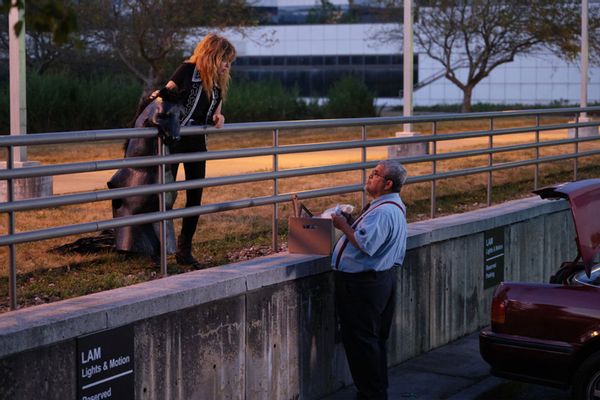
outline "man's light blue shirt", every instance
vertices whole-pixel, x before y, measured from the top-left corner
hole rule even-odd
[[[355,273],[369,271],[384,271],[395,265],[403,263],[406,249],[407,231],[407,224],[405,216],[406,207],[402,202],[398,193],[392,193],[383,195],[371,202],[368,210],[364,213],[364,217],[355,228],[354,236],[361,249],[357,249],[350,241],[345,247],[340,258],[338,269],[343,272]],[[347,239],[344,234],[337,243],[333,252],[331,262],[334,269],[342,245]],[[390,201],[396,203],[402,207],[403,212],[394,204],[379,204]]]

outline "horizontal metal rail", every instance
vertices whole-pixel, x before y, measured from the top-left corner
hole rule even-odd
[[[133,196],[148,195],[183,190],[227,185],[253,182],[278,178],[286,178],[331,173],[355,170],[376,166],[377,161],[371,162],[334,165],[329,166],[295,169],[230,176],[181,181],[164,184],[143,185],[125,188],[118,188],[87,193],[56,196],[49,198],[30,199],[17,201],[9,203],[0,203],[0,212],[19,211],[31,210],[35,209],[109,200]]]
[[[93,192],[54,196],[50,198],[37,198],[7,202],[0,202],[0,212],[25,211],[44,208],[103,201],[133,196],[147,195],[198,188],[254,182],[265,180],[323,174],[369,168],[374,166],[377,162],[368,162],[364,163],[357,163],[285,170],[276,172],[268,172],[195,180],[182,181],[165,184],[146,185],[124,188],[115,188],[107,190],[101,190]],[[551,146],[564,143],[561,141],[549,141],[538,144],[527,144],[506,146],[493,149],[481,149],[437,154],[432,156],[419,156],[407,157],[402,160],[405,164],[465,158],[511,151],[533,149],[538,147]],[[599,154],[600,150],[591,154]]]
[[[457,133],[390,138],[314,144],[296,145],[262,148],[257,148],[168,155],[163,157],[151,156],[112,160],[107,160],[26,167],[0,170],[0,180],[33,177],[93,172],[126,168],[142,168],[174,163],[228,159],[291,154],[349,149],[357,149],[361,147],[377,147],[416,143],[456,140],[481,137],[491,135],[496,136],[523,133],[534,133],[536,129],[533,125],[527,127],[511,128],[486,131],[477,131]],[[597,126],[597,123],[587,123],[574,124],[557,124],[538,127],[537,131],[548,131],[578,127]],[[553,144],[569,144],[596,140],[592,138],[583,137],[557,140]],[[545,141],[531,146],[544,146]],[[413,162],[431,161],[424,159]],[[147,137],[153,137],[154,133]]]
[[[575,108],[577,107],[565,108],[515,111],[505,112],[485,112],[460,114],[428,115],[405,117],[380,117],[322,120],[284,121],[228,124],[225,128],[218,129],[213,127],[185,127],[181,129],[181,136],[197,134],[221,134],[241,132],[269,131],[274,130],[344,127],[351,127],[387,125],[398,125],[410,123],[429,122],[444,122],[493,118],[511,118],[541,115],[573,115],[585,112],[589,114],[600,113],[600,107],[596,107]],[[157,130],[153,128],[130,128],[121,129],[51,133],[28,135],[13,135],[0,137],[0,147],[51,144],[93,142],[107,140],[119,140],[137,137],[151,137],[156,136]],[[585,124],[579,122],[580,126],[598,126],[593,121]],[[575,123],[568,126],[574,127]]]
[[[403,164],[432,163],[432,173],[410,177],[406,184],[430,182],[431,186],[431,216],[435,217],[436,203],[436,184],[439,180],[487,173],[488,204],[491,204],[492,172],[535,165],[535,184],[537,188],[539,164],[574,159],[574,176],[577,176],[577,163],[580,158],[600,155],[600,149],[579,151],[579,143],[600,142],[600,136],[580,137],[579,131],[588,127],[598,127],[599,121],[579,122],[579,113],[600,114],[600,107],[572,108],[555,109],[398,117],[272,122],[229,124],[223,129],[196,127],[182,127],[181,136],[218,135],[232,133],[273,132],[273,146],[264,147],[80,162],[15,168],[9,156],[8,168],[0,171],[0,179],[7,182],[8,201],[0,203],[0,212],[8,215],[9,226],[8,233],[0,236],[0,246],[9,246],[10,286],[14,287],[16,278],[15,245],[35,241],[94,232],[126,226],[158,222],[196,215],[200,215],[259,206],[273,205],[273,245],[275,249],[278,212],[277,205],[291,200],[291,193],[279,193],[278,183],[281,179],[362,170],[362,183],[299,192],[299,198],[304,199],[358,192],[364,192],[366,170],[376,165],[378,161],[367,161],[366,148],[424,143],[431,146],[432,153],[400,157]],[[273,167],[271,171],[122,188],[118,188],[14,201],[14,179],[114,170],[125,168],[152,168],[160,166],[163,179],[165,165],[198,161],[237,159],[251,157],[273,157]],[[192,189],[254,182],[271,181],[273,185],[273,195],[142,214],[105,220],[59,226],[24,232],[15,232],[14,215],[18,212],[111,200],[133,196],[163,195],[164,193]],[[157,137],[158,131],[154,128],[85,131],[7,136],[0,137],[0,147],[6,148],[9,155],[14,147],[21,146],[86,143]],[[320,143],[279,145],[279,133],[285,130],[344,128],[361,127],[361,139]],[[285,155],[342,150],[356,149],[358,162],[280,170],[278,156]],[[367,138],[367,127],[402,124],[432,123],[432,133],[405,137]],[[487,120],[489,129],[441,133],[440,122]],[[440,152],[436,143],[484,137],[487,141],[474,149]],[[485,156],[484,165],[440,172],[439,162],[479,156]],[[493,138],[506,135],[532,133],[532,142],[494,146]],[[535,149],[535,157],[505,162],[493,159],[494,154]],[[533,117],[530,125],[497,129],[497,119]],[[570,138],[540,141],[540,132],[566,130],[574,133]],[[539,154],[541,148],[574,145],[573,152],[543,157]],[[573,117],[573,122],[540,124],[542,116]],[[161,267],[166,275],[166,249],[164,241],[161,245]],[[11,290],[11,305],[16,303],[15,290]],[[162,143],[159,136],[158,147]]]
[[[521,167],[535,165],[539,163],[545,163],[572,159],[576,157],[578,158],[596,155],[600,155],[600,151],[590,151],[586,152],[580,152],[579,154],[569,153],[564,155],[543,157],[543,158],[518,161],[507,162],[490,166],[476,167],[458,170],[455,170],[433,174],[420,175],[409,179],[411,183],[419,183],[464,176],[482,174],[480,173],[490,172]]]
[[[291,201],[291,194],[276,195],[229,202],[216,203],[208,205],[171,210],[164,212],[162,219],[159,212],[147,213],[130,217],[122,217],[94,223],[86,223],[57,228],[51,228],[32,231],[12,235],[12,239],[8,235],[0,236],[0,246],[54,238],[71,235],[85,233],[125,226],[157,222],[162,220],[227,211],[236,209],[260,206]],[[417,176],[408,178],[406,184],[411,184],[471,175],[533,165],[537,164],[591,156],[600,154],[600,150],[575,153],[502,163],[491,166],[484,166]],[[120,191],[119,197],[124,197],[124,192],[128,195],[152,194],[192,188],[215,186],[244,182],[250,182],[247,176],[193,180],[186,182],[158,185],[145,185],[141,191],[137,188],[117,189],[105,191],[106,197],[101,200],[112,198],[111,191]],[[358,184],[325,189],[297,192],[299,199],[314,198],[360,191],[364,185]],[[302,175],[298,175],[297,170],[281,171],[274,173],[253,174],[256,181],[270,179],[274,177],[314,175],[315,171],[324,167],[304,168]],[[348,164],[328,168],[329,173],[367,168],[376,166],[378,161],[362,163]],[[1,207],[0,212],[27,210],[24,206],[16,209],[9,207]],[[317,173],[327,173],[321,171]]]
[[[291,201],[292,194],[282,194],[282,195],[259,197],[192,207],[169,210],[163,213],[157,212],[146,213],[133,216],[116,218],[94,222],[76,224],[57,228],[52,228],[0,236],[0,246],[24,243],[73,235],[93,232],[127,226],[158,222],[162,220],[166,220],[233,210],[267,205]],[[299,199],[315,198],[355,192],[362,190],[362,184],[357,184],[331,188],[305,191],[297,193]]]
[[[86,193],[54,196],[50,198],[39,198],[6,202],[0,202],[0,212],[21,211],[110,200],[132,196],[147,195],[198,188],[254,182],[258,181],[349,171],[374,167],[377,162],[367,162],[365,163],[358,163],[294,169],[272,172],[257,173],[197,180],[182,181],[159,185],[147,185],[124,188],[117,188]],[[486,148],[444,153],[438,153],[434,155],[405,157],[402,162],[406,164],[446,160],[486,155],[512,151],[524,150],[596,140],[595,138],[578,138],[573,140],[565,139],[498,147],[492,149]],[[184,157],[185,162],[205,158],[205,157]],[[156,164],[156,156],[152,157],[137,157],[147,159],[152,159],[152,165]],[[588,155],[600,154],[599,150]],[[163,156],[161,160],[170,158]],[[17,179],[13,175],[9,178]],[[174,162],[172,157],[169,162]],[[180,156],[174,159],[180,160]],[[203,153],[192,153],[202,155]]]

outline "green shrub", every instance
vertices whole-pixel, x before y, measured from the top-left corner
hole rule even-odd
[[[237,81],[232,83],[228,96],[224,105],[223,112],[228,122],[248,122],[271,121],[285,120],[303,118],[307,109],[300,99],[298,99],[296,91],[290,91],[285,89],[280,81],[261,81],[255,82],[241,81]]]
[[[110,77],[104,77],[97,79],[82,79],[64,74],[48,75],[29,74],[27,80],[28,132],[43,132],[121,128],[125,128],[134,115],[142,89],[142,85],[130,79]]]
[[[328,92],[328,100],[325,107],[327,117],[334,118],[348,118],[373,117],[377,115],[376,109],[374,103],[374,94],[370,92],[364,83],[355,77],[351,76],[345,76],[335,83]]]
[[[65,74],[41,74],[27,73],[27,132],[32,133],[100,129],[125,128],[134,115],[142,88],[141,84],[131,79],[115,77],[105,77],[93,79],[85,79]],[[0,134],[8,133],[10,129],[9,106],[9,84],[0,86]]]
[[[94,77],[70,74],[65,72],[40,75],[28,72],[27,79],[27,131],[31,133],[99,129],[126,128],[133,118],[142,90],[142,84],[130,77],[106,75],[102,77]],[[323,106],[316,100],[305,101],[297,97],[298,90],[285,89],[280,81],[260,81],[256,82],[234,81],[223,109],[227,122],[253,122],[303,119],[371,117],[378,115],[374,102],[374,95],[359,79],[347,75],[334,84],[328,93],[328,98]],[[501,104],[473,103],[473,112],[486,111],[559,107],[568,106],[563,99],[546,105]],[[9,98],[9,80],[1,79],[0,84],[0,134],[8,134],[10,129]],[[415,111],[426,112],[460,112],[460,104],[443,104],[424,107],[415,106]]]
[[[298,115],[296,119],[321,119],[325,118],[325,111],[324,106],[320,105],[318,99],[310,99],[306,101],[299,101],[299,111]]]

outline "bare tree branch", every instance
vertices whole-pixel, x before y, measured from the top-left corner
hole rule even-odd
[[[85,33],[94,37],[97,45],[114,51],[127,67],[131,71],[145,83],[146,91],[164,84],[169,58],[189,55],[193,49],[187,48],[185,41],[188,36],[199,33],[198,26],[207,29],[234,26],[246,26],[254,23],[247,3],[243,0],[123,0],[116,2],[109,0],[98,0],[93,2],[83,2],[79,10],[81,25],[85,27]]]
[[[444,69],[446,78],[463,91],[463,111],[469,111],[471,107],[471,99],[473,88],[500,65],[511,62],[519,55],[533,53],[545,48],[567,60],[574,60],[579,52],[580,0],[540,0],[525,2],[518,0],[420,0],[418,8],[418,19],[414,29],[415,43],[432,59],[440,63]],[[600,7],[594,5],[590,10],[590,46],[592,59],[600,61]],[[466,79],[458,79],[457,70],[464,67],[467,69]],[[397,28],[394,32],[393,40],[399,36]],[[401,1],[393,3],[399,6]]]

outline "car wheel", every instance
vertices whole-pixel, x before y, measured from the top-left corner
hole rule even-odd
[[[579,400],[600,400],[600,352],[592,355],[584,361],[574,375],[573,386],[573,398]]]

